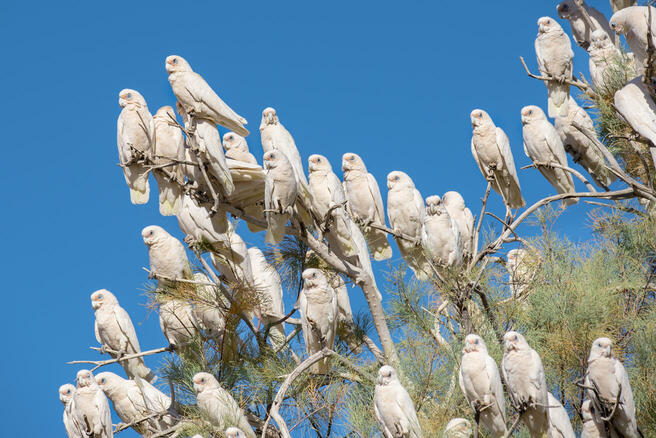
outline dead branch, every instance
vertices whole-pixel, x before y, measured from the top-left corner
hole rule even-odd
[[[408,241],[418,246],[420,243],[418,240],[397,230],[386,227],[386,226],[369,222],[364,226],[377,229],[392,235],[397,238],[403,239]]]
[[[100,367],[114,363],[117,363],[141,357],[160,353],[165,352],[169,352],[173,350],[168,346],[142,352],[125,355],[117,358],[105,360],[98,361],[88,360],[80,360],[67,362],[67,364],[92,364],[96,366],[89,371],[93,372]],[[104,350],[113,354],[119,354],[119,352],[108,349]],[[91,347],[92,349],[96,349],[98,347]]]
[[[520,60],[528,76],[532,78],[544,81],[556,81],[569,84],[578,88],[584,93],[591,97],[596,96],[596,93],[585,83],[574,78],[570,79],[562,79],[556,78],[550,75],[545,75],[539,76],[531,73],[525,62],[523,57],[520,56]]]
[[[485,214],[486,208],[487,203],[491,189],[491,183],[489,180],[488,182],[484,196],[481,200],[482,201],[482,205],[475,231],[473,238],[473,247],[475,252],[478,248],[479,235],[482,224],[483,218]],[[469,267],[471,269],[475,264],[473,260]]]

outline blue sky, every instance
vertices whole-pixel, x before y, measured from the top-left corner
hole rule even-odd
[[[261,159],[258,127],[262,109],[272,105],[293,135],[304,159],[316,152],[328,157],[339,176],[342,153],[360,153],[386,196],[385,176],[394,169],[409,173],[424,197],[458,189],[476,214],[485,183],[470,154],[470,110],[483,107],[508,134],[518,167],[530,164],[522,149],[520,110],[526,104],[546,105],[546,88],[539,82],[526,77],[518,58],[522,54],[535,72],[534,40],[539,16],[555,16],[555,1],[395,2],[271,2],[263,3],[195,1],[193,8],[180,2],[1,2],[3,54],[3,145],[9,156],[0,177],[8,201],[1,219],[6,254],[3,259],[5,359],[0,362],[4,385],[0,404],[6,436],[24,433],[27,405],[32,436],[65,435],[56,388],[73,380],[78,368],[64,363],[69,360],[100,357],[87,348],[95,343],[89,293],[104,287],[114,292],[133,318],[143,350],[166,345],[156,316],[143,307],[148,257],[139,232],[145,225],[158,224],[182,238],[175,219],[160,217],[154,202],[142,207],[131,205],[121,172],[117,166],[116,127],[119,90],[134,87],[144,95],[151,111],[174,102],[163,65],[168,54],[182,54],[238,113],[249,119],[251,153]],[[554,191],[535,169],[520,171],[520,181],[529,204]],[[587,206],[571,207],[560,219],[559,229],[576,239],[586,235]],[[587,71],[587,55],[575,47],[574,72]],[[492,195],[491,209],[503,215],[499,196]],[[359,289],[352,289],[354,307],[363,305]],[[608,14],[608,1],[589,2]],[[261,239],[243,234],[249,243]],[[150,357],[148,365],[157,366],[157,359]]]

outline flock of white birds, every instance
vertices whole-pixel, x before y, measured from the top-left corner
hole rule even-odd
[[[209,246],[214,267],[229,284],[249,285],[258,293],[259,305],[248,316],[266,324],[280,319],[285,314],[281,278],[257,247],[248,248],[226,217],[228,205],[255,220],[247,221],[250,231],[266,231],[266,242],[273,245],[281,243],[290,219],[314,228],[335,254],[372,274],[370,258],[385,260],[393,255],[386,234],[393,233],[402,257],[419,279],[428,279],[440,267],[457,265],[477,254],[473,215],[457,191],[424,199],[407,173],[393,170],[387,177],[387,229],[381,191],[359,155],[347,152],[342,158],[343,182],[338,177],[325,157],[315,154],[308,159],[308,179],[295,141],[272,107],[263,110],[260,131],[264,155],[262,168],[248,149],[246,120],[231,109],[182,56],[167,56],[165,65],[183,124],[179,124],[172,106],[163,106],[152,116],[141,93],[127,88],[119,93],[118,147],[121,164],[133,204],[148,202],[150,172],[158,181],[160,213],[176,216],[188,244],[199,242]],[[583,166],[599,186],[608,186],[615,178],[604,171],[604,155],[590,144],[583,131],[596,132],[591,118],[570,95],[573,54],[569,37],[552,17],[540,17],[535,45],[540,73],[547,76],[548,114],[556,120],[553,125],[539,106],[525,106],[521,112],[525,153],[558,193],[575,193],[566,153]],[[564,406],[548,391],[541,359],[519,332],[506,332],[501,372],[481,337],[472,333],[465,338],[459,380],[465,398],[491,437],[508,435],[503,379],[510,399],[532,437],[575,437]],[[110,437],[114,434],[108,398],[121,420],[146,437],[168,430],[180,418],[170,409],[171,399],[151,384],[157,378],[140,357],[119,361],[128,379],[109,372],[78,371],[77,386],[66,384],[58,390],[65,408],[63,420],[69,437]],[[559,17],[569,20],[576,43],[588,51],[593,86],[601,88],[622,53],[613,43],[615,33],[625,35],[638,76],[615,94],[615,105],[627,122],[645,138],[656,141],[656,108],[641,78],[648,60],[647,7],[632,6],[633,2],[611,1],[616,11],[609,22],[595,8],[569,0],[557,5]],[[603,337],[593,341],[585,377],[588,398],[583,404],[583,437],[605,437],[608,423],[613,437],[638,438],[635,409],[627,372],[611,352],[612,341]],[[307,355],[333,347],[338,322],[354,325],[346,284],[339,276],[321,269],[307,269],[302,273],[303,287],[297,303]],[[470,116],[473,129],[471,151],[482,173],[507,206],[507,219],[512,219],[512,211],[525,205],[508,137],[483,109],[475,109]],[[181,352],[197,335],[220,342],[225,330],[225,308],[181,299],[162,299],[158,306],[161,329],[174,351]],[[175,286],[180,279],[192,280],[198,295],[212,302],[216,295],[206,274],[192,273],[184,245],[158,225],[144,228],[141,234],[149,252],[151,274],[162,287]],[[386,438],[423,436],[413,402],[391,366],[386,365],[379,369],[373,403],[375,415]],[[102,349],[116,358],[141,351],[131,318],[111,292],[99,289],[90,296],[96,319],[95,332]],[[218,427],[232,426],[224,432],[230,437],[256,437],[241,407],[211,374],[201,371],[192,378],[198,406]],[[521,295],[532,274],[523,249],[510,251],[508,265],[512,295]],[[467,419],[455,419],[446,426],[446,437],[469,437],[473,430]],[[284,347],[286,335],[283,324],[273,326],[270,341],[275,349]],[[330,361],[325,358],[312,366],[313,373],[330,373]],[[216,125],[232,130],[221,137]],[[576,202],[572,197],[564,205]]]

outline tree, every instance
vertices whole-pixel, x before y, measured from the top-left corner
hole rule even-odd
[[[564,83],[580,90],[579,101],[595,114],[595,132],[574,119],[567,127],[585,140],[585,148],[602,158],[600,169],[584,165],[601,192],[581,172],[562,162],[533,162],[538,171],[561,170],[584,183],[588,192],[569,191],[546,197],[522,210],[510,208],[504,220],[487,211],[487,199],[499,190],[498,166],[480,165],[488,183],[471,234],[461,241],[458,223],[450,226],[459,250],[474,248],[448,261],[437,256],[418,235],[409,235],[403,227],[359,221],[345,198],[320,207],[311,179],[309,188],[290,154],[291,137],[272,137],[269,149],[283,153],[291,163],[294,192],[289,205],[271,199],[270,188],[282,186],[249,158],[237,133],[224,135],[225,158],[215,125],[244,129],[231,109],[215,119],[202,105],[190,112],[188,99],[218,105],[200,78],[201,96],[181,96],[174,86],[183,125],[171,111],[156,115],[153,127],[142,115],[135,125],[143,129],[142,148],[133,135],[125,144],[121,162],[132,189],[138,185],[130,176],[156,177],[163,213],[177,213],[196,275],[187,270],[171,277],[156,267],[151,256],[151,303],[154,309],[175,301],[189,307],[191,326],[181,321],[185,342],[171,340],[171,346],[131,355],[105,344],[100,350],[116,357],[105,361],[71,361],[101,366],[155,354],[169,353],[158,375],[169,384],[171,399],[164,410],[146,402],[141,416],[116,427],[115,434],[129,426],[147,436],[224,436],[226,426],[239,425],[236,412],[220,421],[196,400],[194,374],[210,372],[241,407],[252,428],[262,437],[301,435],[373,436],[380,433],[372,405],[378,369],[384,364],[393,365],[411,396],[425,436],[440,436],[450,418],[463,417],[478,421],[479,414],[465,400],[457,382],[465,335],[479,333],[497,364],[502,358],[505,331],[519,330],[542,358],[548,387],[567,409],[573,424],[580,429],[587,358],[593,340],[603,336],[614,340],[614,353],[627,366],[637,410],[636,417],[644,437],[656,430],[656,316],[654,208],[656,198],[652,144],[615,106],[616,95],[635,75],[631,58],[620,52],[602,82],[592,85],[583,77],[556,77],[545,70],[536,76],[521,59],[528,76],[542,81]],[[253,257],[235,231],[239,220],[255,232],[283,224],[284,240],[261,249],[287,292],[299,299],[304,288],[303,272],[314,267],[325,275],[332,293],[348,284],[359,287],[369,308],[351,317],[332,315],[337,320],[335,343],[328,340],[320,323],[289,308],[285,314],[277,309],[267,284],[254,272]],[[373,229],[394,236],[408,265],[389,266],[387,300],[382,303],[365,246]],[[594,238],[586,245],[576,245],[552,231],[561,211],[551,205],[568,199],[589,202]],[[508,434],[526,432],[520,421],[524,407],[508,402]],[[524,250],[520,259],[503,260],[502,251],[518,245]],[[538,234],[519,236],[517,227],[534,219]],[[359,250],[350,253],[341,240],[346,234]],[[319,348],[307,351],[308,338],[318,339]],[[650,36],[646,76],[653,66]],[[278,120],[275,111],[266,110],[262,120]],[[328,362],[330,371],[317,373],[317,364]],[[612,190],[603,182],[609,177],[619,180]],[[145,383],[136,377],[137,390],[145,393]],[[170,150],[162,146],[179,134]],[[613,427],[612,418],[602,424],[609,432]],[[476,424],[474,435],[488,433]],[[586,9],[577,1],[585,17],[590,22]],[[568,150],[580,162],[582,154]],[[653,96],[653,84],[644,82]]]

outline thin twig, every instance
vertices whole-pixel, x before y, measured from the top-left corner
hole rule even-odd
[[[576,177],[582,182],[584,183],[590,192],[598,192],[595,188],[581,173],[572,168],[554,162],[546,163],[534,162],[533,164],[521,167],[521,170],[530,168],[534,168],[538,169],[541,167],[549,167],[561,169],[569,172]]]
[[[125,355],[118,358],[111,359],[98,361],[88,360],[79,360],[67,362],[67,364],[92,364],[96,366],[89,371],[93,372],[100,367],[114,363],[117,363],[141,357],[160,353],[165,352],[169,352],[173,350],[168,346],[142,352]],[[119,353],[112,350],[105,350],[114,354]]]

